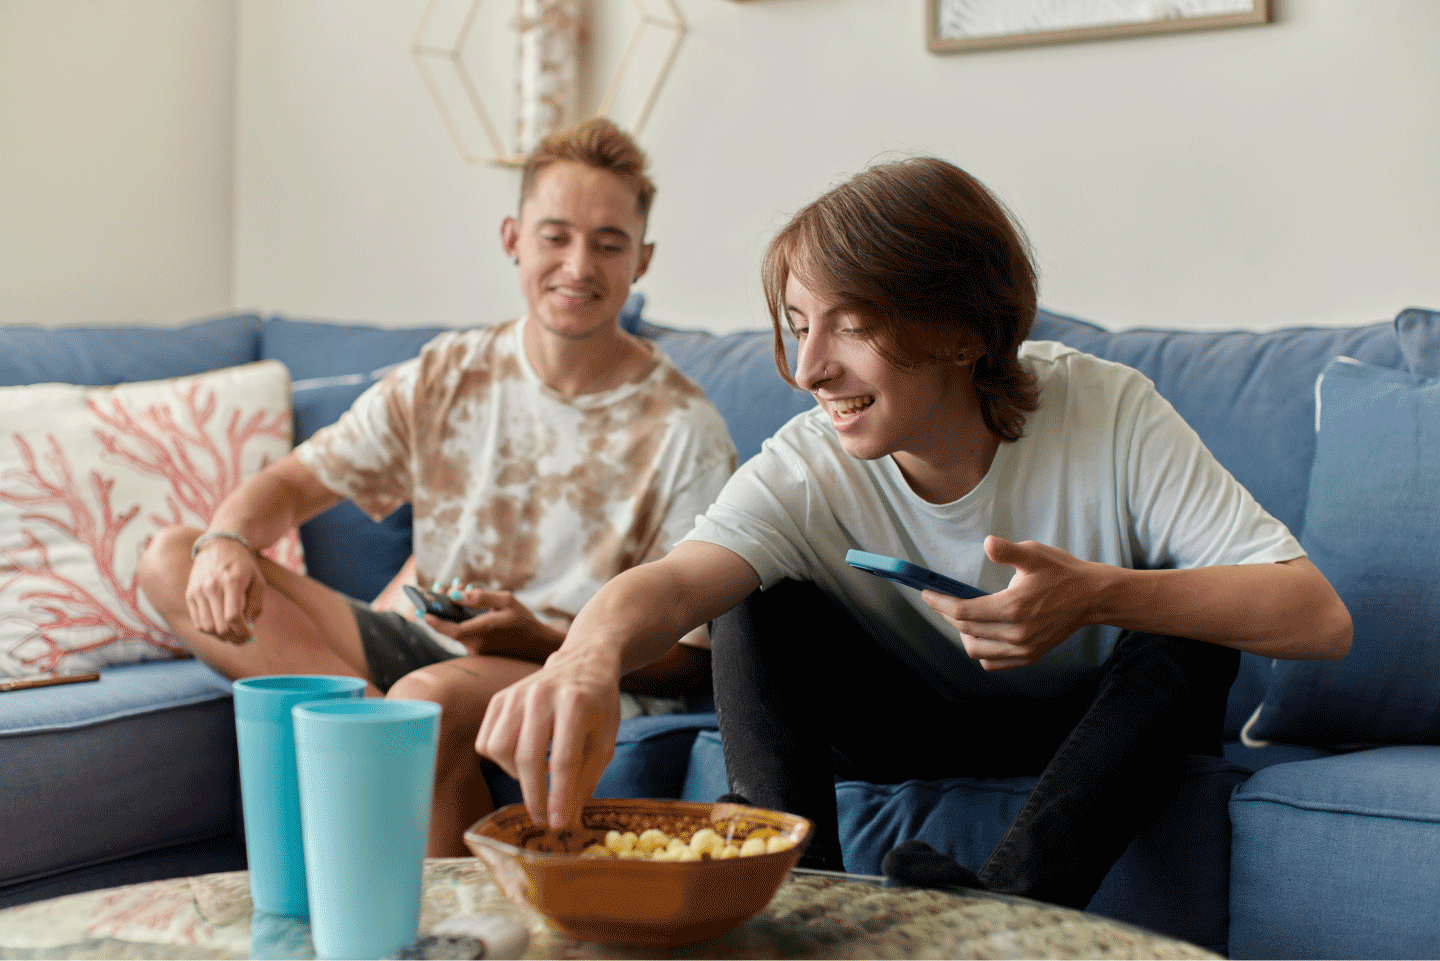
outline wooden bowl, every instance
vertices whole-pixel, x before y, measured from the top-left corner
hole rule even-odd
[[[809,820],[781,812],[734,804],[645,799],[592,799],[583,806],[580,829],[556,832],[536,826],[520,803],[501,808],[476,823],[463,835],[468,847],[485,865],[501,890],[516,903],[536,909],[561,931],[579,941],[665,947],[717,938],[765,908],[798,860],[812,835]],[[756,830],[770,828],[794,842],[787,850],[722,859],[691,861],[661,861],[584,857],[580,854],[591,844],[604,844],[608,830],[641,832],[650,827],[687,841],[695,831],[705,827],[740,841]]]

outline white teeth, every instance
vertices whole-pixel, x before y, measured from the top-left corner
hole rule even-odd
[[[831,401],[830,406],[836,413],[844,415],[851,414],[867,407],[874,402],[874,396],[863,396]]]

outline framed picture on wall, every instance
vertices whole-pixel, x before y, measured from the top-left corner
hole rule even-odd
[[[932,52],[941,53],[990,48],[1101,39],[1188,30],[1269,23],[1272,0],[927,0],[927,47]]]

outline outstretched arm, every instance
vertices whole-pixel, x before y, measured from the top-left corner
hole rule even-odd
[[[748,563],[728,549],[687,540],[662,559],[635,567],[613,578],[580,611],[560,648],[547,659],[542,669],[499,693],[490,703],[476,741],[476,751],[489,757],[520,783],[532,820],[558,828],[576,823],[584,800],[589,797],[612,756],[619,723],[619,685],[621,677],[663,658],[684,635],[729,609],[758,587],[760,579]]]
[[[1084,625],[1105,624],[1138,631],[1179,636],[1248,651],[1273,659],[1338,659],[1350,650],[1352,627],[1348,610],[1320,571],[1306,557],[1280,562],[1155,571],[1137,571],[1078,559],[1060,549],[1033,542],[1014,543],[993,536],[986,539],[985,549],[992,562],[1016,568],[1008,588],[983,598],[962,600],[926,590],[924,600],[962,632],[967,652],[989,670],[1032,664]]]

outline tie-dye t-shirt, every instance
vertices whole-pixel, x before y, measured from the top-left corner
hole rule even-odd
[[[413,548],[419,584],[460,582],[510,591],[543,621],[565,631],[584,603],[610,578],[639,563],[661,557],[691,529],[735,469],[737,456],[722,417],[699,388],[648,342],[655,359],[646,377],[607,391],[567,398],[544,386],[524,353],[523,320],[442,334],[365,392],[341,418],[296,448],[297,456],[329,489],[349,499],[378,521],[408,501],[413,508]]]

